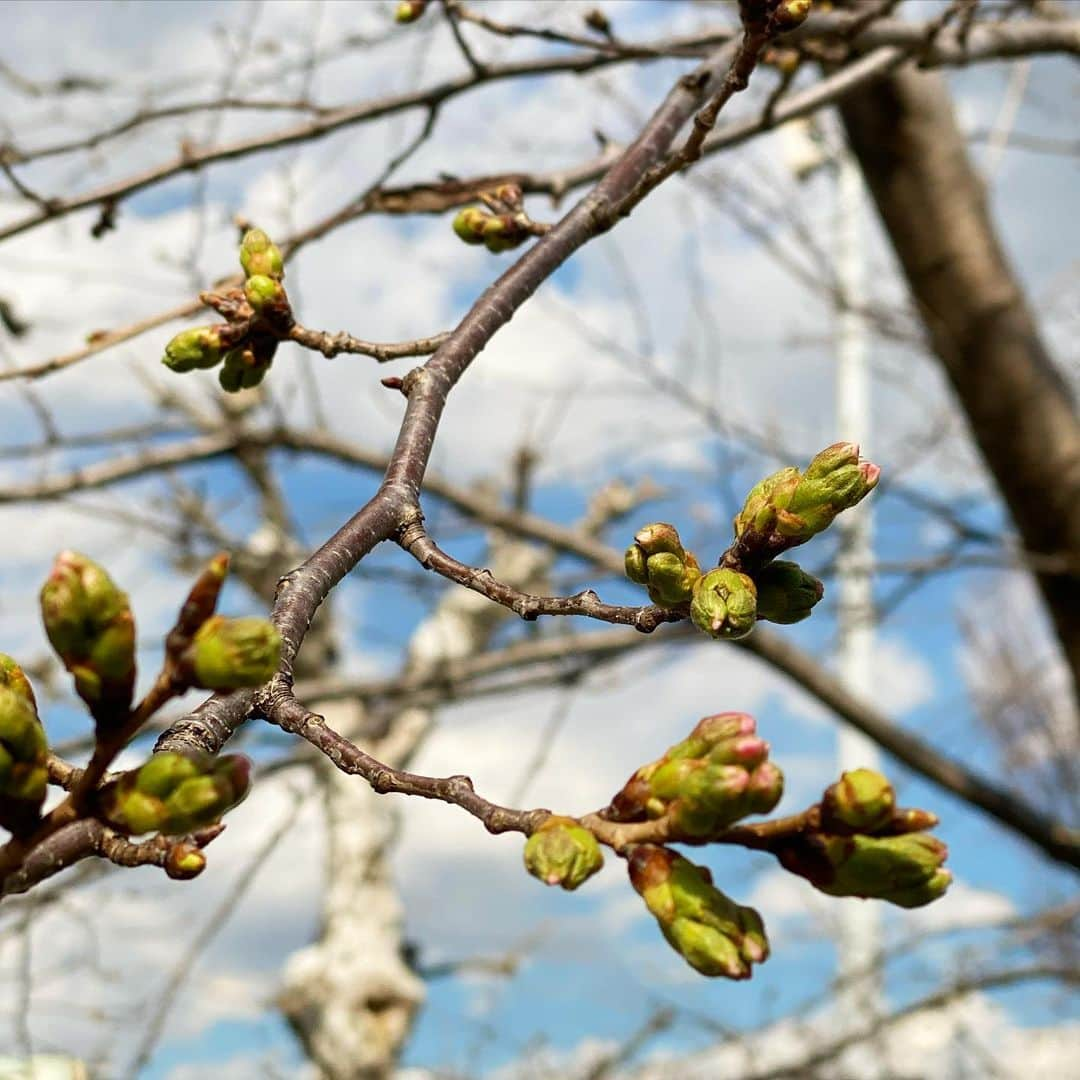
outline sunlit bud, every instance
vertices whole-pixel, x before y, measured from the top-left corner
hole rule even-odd
[[[786,32],[794,29],[803,23],[810,13],[812,6],[812,0],[781,0],[773,16],[774,25],[779,32]]]
[[[625,573],[629,579],[637,584],[645,585],[648,581],[647,570],[647,557],[641,547],[633,543],[625,552],[624,561]]]
[[[275,627],[267,620],[255,617],[230,619],[222,616],[213,616],[204,622],[179,660],[179,668],[189,685],[217,691],[230,691],[235,689],[262,685],[276,673],[280,662],[281,638]]]
[[[821,891],[834,896],[852,896],[885,900],[906,908],[922,906],[942,896],[953,878],[943,866],[947,853],[946,844],[925,833],[911,833],[897,836],[832,836],[811,834],[795,838],[777,851],[781,863],[791,871],[805,877]]]
[[[246,232],[241,242],[240,255],[240,262],[246,278],[259,275],[280,279],[283,275],[283,260],[280,250],[261,229],[251,229]]]
[[[182,843],[172,845],[168,851],[164,865],[165,873],[174,880],[189,880],[197,876],[205,869],[207,862],[206,856],[199,848],[192,844]]]
[[[858,444],[850,442],[839,442],[833,444],[821,451],[813,457],[802,474],[804,479],[820,479],[840,469],[858,464],[860,448]]]
[[[646,565],[647,585],[650,597],[656,604],[669,607],[687,602],[692,597],[694,585],[700,577],[700,569],[695,557],[687,552],[682,560],[675,554],[659,553],[648,558]]]
[[[558,885],[567,891],[576,889],[603,866],[603,857],[595,836],[572,818],[554,815],[547,817],[525,843],[524,862],[529,873],[548,885]]]
[[[61,660],[74,677],[76,691],[88,705],[98,724],[106,721],[117,722],[125,717],[130,704],[135,678],[135,627],[127,596],[112,581],[102,567],[77,552],[65,551],[59,555],[41,592],[41,610],[46,633]]]
[[[229,554],[222,552],[211,558],[206,567],[194,583],[182,607],[177,620],[177,628],[182,635],[191,635],[214,613],[220,592],[228,572]]]
[[[255,311],[260,313],[271,307],[287,307],[288,303],[285,291],[280,281],[266,275],[258,274],[247,278],[244,285],[244,293],[248,302]]]
[[[693,864],[666,848],[654,845],[641,845],[635,848],[628,861],[631,883],[656,919],[666,939],[695,969],[705,975],[744,979],[751,975],[751,964],[763,961],[768,955],[768,944],[760,917],[755,910],[738,906],[714,886],[708,870]]]
[[[214,326],[192,328],[181,332],[173,337],[166,346],[162,363],[174,372],[183,373],[198,369],[212,368],[222,360],[223,351],[219,328]]]
[[[647,557],[661,553],[671,553],[683,558],[686,554],[677,530],[673,525],[664,522],[650,523],[637,531],[634,538],[636,545],[640,547]]]
[[[821,804],[821,819],[824,830],[849,830],[873,834],[887,826],[893,817],[895,806],[895,791],[885,776],[870,769],[861,768],[844,772],[839,780],[826,789]]]
[[[774,561],[755,574],[754,579],[757,590],[757,618],[781,624],[793,624],[807,618],[824,593],[824,585],[820,580],[802,570],[796,563],[784,561]]]
[[[163,751],[155,754],[142,766],[132,774],[132,790],[157,798],[166,798],[186,780],[199,776],[211,768],[213,760],[205,757]]]
[[[22,690],[0,685],[0,826],[17,835],[30,832],[38,820],[47,785],[47,747],[45,734],[32,700]]]
[[[157,831],[169,835],[180,835],[214,822],[246,796],[250,782],[250,761],[241,755],[230,755],[215,759],[203,754],[181,755],[173,753],[154,754],[147,763],[103,788],[98,798],[100,813],[110,826],[131,836]]]
[[[668,757],[696,757],[711,756],[714,750],[720,751],[731,742],[746,736],[752,736],[757,732],[754,718],[747,714],[735,712],[727,712],[709,716],[700,720],[687,739],[668,750]]]
[[[407,24],[418,20],[423,14],[427,6],[428,0],[400,0],[395,11],[395,19],[398,23]]]
[[[756,591],[753,580],[746,575],[733,570],[719,568],[708,572],[695,582],[690,609],[691,619],[700,630],[714,638],[741,638],[753,629],[756,616]]]
[[[12,691],[27,700],[31,707],[36,709],[36,701],[31,684],[20,666],[14,659],[6,654],[0,653],[0,688],[5,688]]]
[[[491,219],[491,215],[479,207],[470,207],[460,210],[453,220],[452,227],[457,236],[468,244],[478,245],[484,243],[484,225]]]
[[[635,536],[635,542],[625,551],[624,562],[627,576],[636,583],[646,585],[652,602],[665,607],[673,607],[690,601],[695,584],[700,577],[700,567],[694,554],[683,548],[677,530],[669,523],[652,523],[639,530]]]

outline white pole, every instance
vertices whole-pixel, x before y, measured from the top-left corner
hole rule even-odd
[[[862,309],[865,299],[862,223],[863,182],[859,168],[845,146],[835,161],[838,173],[835,243],[836,275],[840,295],[837,301],[837,371],[836,402],[838,434],[842,439],[858,443],[866,457],[871,439],[870,380],[867,362],[867,326]],[[872,557],[871,520],[868,501],[838,517],[840,547],[838,566],[840,675],[847,688],[857,696],[872,697],[872,660],[874,620],[871,579]],[[851,988],[840,997],[852,1017],[881,1011],[880,976],[858,977],[874,968],[879,954],[880,930],[877,905],[867,901],[845,901],[840,927],[839,974]],[[861,733],[842,724],[838,739],[838,764],[841,771],[861,767],[878,768],[877,746]]]

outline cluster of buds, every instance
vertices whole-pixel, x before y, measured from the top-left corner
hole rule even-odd
[[[701,719],[687,739],[669,748],[662,758],[638,769],[615,797],[604,815],[614,821],[631,822],[667,818],[672,838],[699,839],[715,835],[748,815],[771,813],[783,793],[783,774],[768,758],[769,744],[757,736],[754,718],[742,713],[723,713]]]
[[[816,455],[802,474],[794,466],[781,470],[766,478],[752,488],[734,521],[735,547],[740,563],[746,567],[762,566],[780,553],[807,541],[828,527],[840,512],[855,506],[876,486],[880,473],[879,466],[859,460],[859,447],[852,443],[836,443]]]
[[[688,604],[688,612],[694,625],[713,638],[737,639],[750,633],[759,618],[781,623],[795,623],[807,617],[825,592],[822,583],[792,562],[777,562],[761,566],[753,576],[731,567],[722,566],[702,574],[697,557],[683,546],[676,527],[660,522],[647,525],[635,535],[634,542],[625,552],[624,565],[627,578],[646,587],[652,602],[666,608],[680,608]]]
[[[77,693],[87,704],[98,725],[116,723],[126,718],[133,692],[136,671],[135,654],[135,626],[127,595],[116,586],[102,567],[81,554],[66,550],[58,556],[40,595],[41,610],[47,636],[64,665],[73,677]]]
[[[205,755],[162,752],[152,756],[148,762],[102,788],[98,797],[98,811],[109,826],[127,835],[138,835],[151,832],[173,835],[185,834],[214,822],[243,799],[249,789],[250,761],[241,754],[215,758]],[[192,860],[180,860],[175,869],[183,874],[185,870],[198,872]]]
[[[405,24],[417,21],[423,15],[429,0],[400,0],[395,11],[395,19],[398,23]]]
[[[714,886],[709,871],[688,861],[665,847],[653,845],[639,845],[628,858],[631,883],[657,921],[666,940],[694,969],[703,974],[741,980],[751,977],[751,965],[768,959],[769,946],[762,921],[756,910],[738,905]]]
[[[557,885],[568,891],[575,890],[602,867],[604,859],[594,835],[573,818],[555,815],[551,815],[545,819],[530,836],[524,848],[524,863],[528,872],[548,885]]]
[[[665,607],[676,607],[690,601],[694,588],[701,576],[700,566],[694,554],[683,547],[678,532],[674,526],[661,522],[648,524],[635,534],[634,542],[625,552],[624,564],[627,577],[636,583],[645,586],[653,603]]]
[[[47,785],[47,745],[44,731],[36,710],[36,704],[32,689],[23,671],[11,657],[0,653],[0,825],[17,836],[31,832],[38,820]]]
[[[460,239],[471,245],[484,245],[492,254],[514,249],[530,237],[540,235],[547,231],[547,227],[533,221],[524,210],[522,189],[517,184],[503,184],[491,191],[479,194],[487,209],[475,206],[462,209],[453,219],[453,230]]]
[[[773,850],[786,869],[808,879],[819,890],[831,896],[883,899],[906,909],[925,905],[943,896],[953,877],[943,865],[948,853],[946,845],[925,831],[938,823],[934,815],[918,809],[897,809],[893,786],[880,774],[867,768],[844,773],[839,781],[827,788],[820,805],[821,831],[810,831],[782,840]]]
[[[283,285],[284,265],[281,251],[261,229],[249,229],[241,240],[240,261],[246,279],[242,290],[202,294],[202,300],[228,319],[227,323],[188,329],[174,336],[166,346],[162,363],[177,373],[213,368],[220,364],[219,381],[224,391],[233,392],[258,386],[271,367],[281,333],[287,332],[293,321],[291,307]]]

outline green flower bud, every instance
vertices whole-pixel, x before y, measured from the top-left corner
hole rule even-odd
[[[748,576],[733,570],[718,568],[709,572],[695,582],[690,608],[691,619],[700,630],[714,638],[738,638],[746,636],[753,628],[756,617],[756,590],[753,580]]]
[[[882,831],[892,820],[895,810],[895,791],[885,776],[870,769],[861,768],[842,773],[841,779],[828,787],[824,794],[821,805],[822,826],[826,831],[835,830],[873,834]]]
[[[288,306],[285,290],[279,280],[263,274],[254,274],[246,280],[244,286],[244,293],[248,302],[255,311],[261,314],[266,308]]]
[[[5,688],[14,692],[24,698],[36,711],[36,702],[32,687],[27,677],[17,662],[11,657],[6,654],[0,653],[0,688]]]
[[[99,811],[103,819],[116,830],[131,835],[158,832],[168,835],[180,835],[214,822],[244,798],[249,787],[250,761],[241,755],[230,755],[216,759],[204,754],[161,753],[152,756],[148,762],[104,787],[98,797]]]
[[[773,561],[753,576],[757,590],[757,618],[781,624],[792,624],[806,619],[824,594],[824,586],[822,582],[804,571],[795,562]]]
[[[680,857],[667,848],[654,845],[641,845],[635,848],[628,862],[631,883],[657,921],[667,941],[697,970],[705,975],[741,979],[750,977],[752,964],[764,961],[768,956],[768,943],[760,916],[752,909],[739,906],[713,886],[710,872]]]
[[[174,880],[189,880],[199,875],[206,868],[207,860],[203,851],[194,845],[185,843],[173,845],[168,851],[164,867],[167,875]]]
[[[626,576],[636,584],[644,585],[648,584],[647,557],[640,546],[633,544],[625,550],[624,565]]]
[[[247,278],[260,275],[278,279],[284,277],[283,260],[280,250],[273,243],[265,232],[259,229],[251,229],[246,232],[241,242],[240,255],[240,263]]]
[[[810,834],[794,838],[776,851],[785,868],[808,879],[819,890],[829,895],[882,899],[906,908],[924,906],[943,895],[953,877],[942,865],[947,857],[947,846],[927,833],[911,833],[897,836],[837,836]]]
[[[545,819],[527,841],[524,850],[524,862],[529,873],[548,885],[558,885],[567,891],[576,889],[603,866],[603,858],[595,836],[572,818],[553,815]]]
[[[516,214],[502,214],[488,217],[483,226],[482,233],[483,244],[493,253],[498,253],[516,248],[532,234]]]
[[[210,768],[212,763],[210,759],[185,755],[180,753],[163,751],[154,755],[134,773],[133,790],[158,798],[166,798],[186,780],[197,777]]]
[[[179,666],[189,685],[217,691],[230,691],[235,689],[262,685],[276,673],[280,662],[281,637],[271,622],[257,617],[231,619],[214,615],[203,623],[180,659]]]
[[[774,25],[777,31],[783,33],[794,29],[803,23],[810,13],[812,6],[812,0],[781,0],[775,11],[773,18]]]
[[[59,555],[41,593],[41,606],[44,625],[50,641],[65,666],[73,674],[76,690],[98,722],[115,721],[125,717],[131,701],[135,678],[135,625],[126,594],[116,587],[102,567],[77,552],[65,551]]]
[[[456,235],[467,244],[478,245],[484,243],[484,229],[487,222],[491,219],[491,215],[477,207],[469,207],[458,212],[453,221],[452,226]]]
[[[166,346],[162,363],[173,371],[179,373],[185,373],[192,370],[212,368],[221,361],[223,352],[219,326],[208,326],[192,328],[181,332],[173,337]]]
[[[414,22],[422,16],[429,0],[400,0],[395,12],[395,19],[398,23],[405,24]]]
[[[20,687],[0,686],[0,826],[17,835],[23,835],[33,830],[40,816],[40,809],[45,797],[48,779],[46,737],[31,696],[27,697]],[[17,686],[19,681],[13,678],[12,682]]]
[[[219,374],[219,382],[225,392],[237,392],[243,389],[249,389],[259,385],[271,367],[277,344],[274,340],[261,339],[258,343],[258,349],[250,347],[237,348],[227,354]]]
[[[651,600],[662,607],[676,607],[689,601],[695,585],[701,574],[700,567],[694,554],[683,548],[677,530],[668,523],[653,523],[639,530],[635,537],[635,542],[625,553],[624,564],[628,578],[636,583],[646,585]]]
[[[682,545],[678,531],[674,526],[663,522],[647,524],[635,534],[635,542],[647,556],[663,553],[675,554],[681,559],[685,558],[686,553]]]

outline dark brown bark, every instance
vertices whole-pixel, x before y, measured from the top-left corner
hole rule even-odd
[[[927,328],[932,346],[947,373],[980,451],[1006,503],[1026,550],[1044,557],[1036,578],[1073,675],[1074,688],[1080,684],[1080,428],[1074,399],[1052,361],[990,219],[983,189],[954,116],[943,78],[908,68],[883,78],[842,101],[841,112],[847,133]]]

